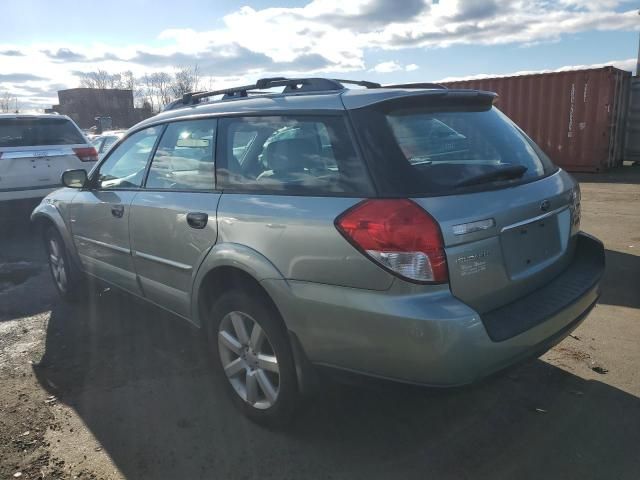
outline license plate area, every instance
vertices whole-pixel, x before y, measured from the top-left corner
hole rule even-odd
[[[541,265],[547,263],[562,252],[562,244],[559,225],[559,215],[555,215],[509,228],[501,233],[501,241],[504,259],[508,274],[512,278],[520,276]]]

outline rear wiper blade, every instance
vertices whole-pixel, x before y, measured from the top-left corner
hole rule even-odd
[[[516,179],[522,177],[527,170],[527,167],[520,165],[505,165],[505,166],[482,174],[464,179],[454,185],[454,187],[462,187],[486,183],[497,180],[507,180]]]

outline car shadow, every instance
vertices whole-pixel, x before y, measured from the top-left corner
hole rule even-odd
[[[634,165],[627,165],[611,169],[605,172],[591,173],[571,173],[580,183],[605,183],[628,184],[640,184],[640,166]]]
[[[606,257],[606,267],[604,277],[601,283],[602,287],[602,292],[599,303],[611,305],[615,305],[636,308],[640,308],[640,256],[608,249],[605,251]]]
[[[49,310],[56,301],[57,297],[49,273],[42,241],[31,224],[26,213],[21,216],[14,215],[12,219],[0,219],[0,322],[33,315]],[[33,302],[33,292],[37,292],[38,301]]]
[[[180,478],[262,479],[377,478],[537,478],[638,478],[640,471],[640,399],[598,381],[587,381],[538,359],[473,387],[451,390],[429,390],[396,385],[371,388],[358,388],[329,383],[304,404],[295,422],[285,431],[272,431],[259,427],[241,416],[210,376],[196,329],[157,309],[117,292],[103,291],[86,307],[55,306],[48,325],[45,355],[33,369],[40,383],[52,394],[75,410],[125,478],[175,479]]]

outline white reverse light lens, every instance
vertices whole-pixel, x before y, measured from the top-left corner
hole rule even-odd
[[[432,266],[430,261],[427,255],[421,252],[385,252],[373,250],[367,250],[366,253],[372,257],[381,264],[400,275],[418,281],[434,281],[434,276]]]

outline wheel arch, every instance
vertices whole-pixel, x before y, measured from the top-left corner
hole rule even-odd
[[[303,394],[314,392],[318,384],[318,378],[297,336],[287,325],[287,315],[295,315],[294,311],[289,308],[285,309],[288,292],[288,287],[285,278],[269,260],[258,252],[245,246],[237,244],[221,244],[213,248],[197,272],[192,293],[192,322],[202,328],[204,319],[218,296],[229,289],[237,286],[260,294],[270,303],[277,313],[290,342],[295,364],[298,387]],[[262,282],[269,279],[282,280],[274,282]]]
[[[198,269],[194,279],[191,298],[191,321],[198,326],[202,326],[203,319],[217,296],[228,289],[236,287],[254,289],[264,295],[273,305],[282,319],[282,313],[273,297],[261,282],[266,279],[275,279],[284,280],[283,276],[279,271],[268,259],[258,252],[244,245],[232,243],[222,243],[213,247]]]
[[[73,242],[71,233],[60,212],[54,205],[43,203],[36,208],[31,215],[31,223],[35,226],[37,234],[42,238],[44,232],[47,227],[51,226],[55,228],[64,242],[66,249],[76,266],[80,267],[80,261]]]

